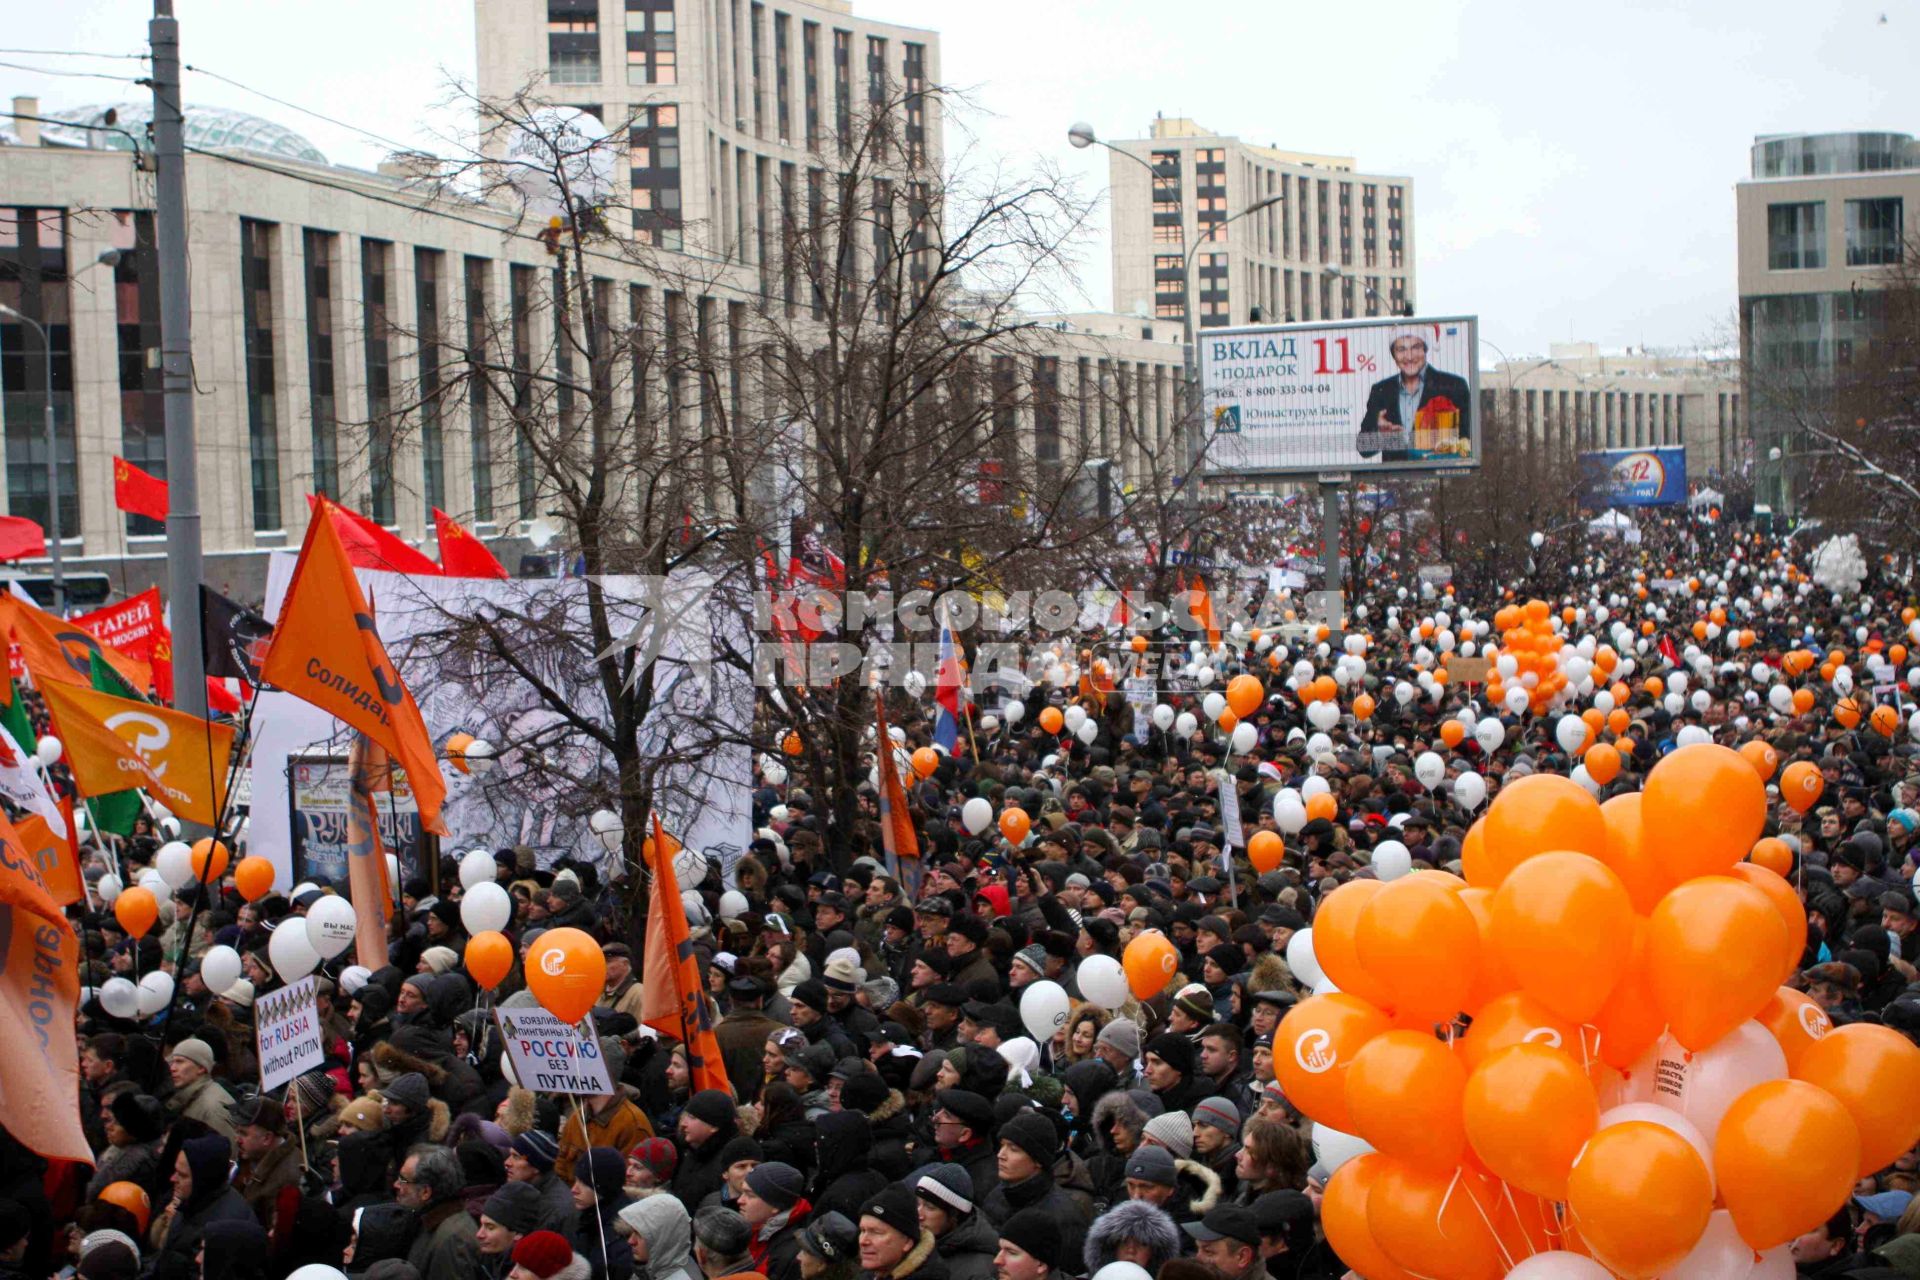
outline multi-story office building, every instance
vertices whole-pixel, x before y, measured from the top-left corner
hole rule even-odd
[[[1740,338],[1746,365],[1746,397],[1754,451],[1755,501],[1784,515],[1797,513],[1809,459],[1825,451],[1821,441],[1793,425],[1809,401],[1864,349],[1883,323],[1886,268],[1901,262],[1905,241],[1905,207],[1920,200],[1920,144],[1912,135],[1884,132],[1760,136],[1752,147],[1751,178],[1736,185]]]
[[[1412,179],[1358,172],[1354,158],[1288,151],[1213,133],[1189,119],[1155,117],[1149,138],[1111,142],[1111,155],[1113,307],[1180,323],[1192,304],[1196,328],[1412,313],[1417,301]]]
[[[1603,353],[1595,343],[1552,344],[1546,357],[1514,357],[1481,372],[1481,401],[1537,446],[1568,456],[1586,450],[1672,445],[1686,446],[1689,478],[1702,481],[1736,470],[1744,460],[1740,387],[1732,361],[1640,353]]]

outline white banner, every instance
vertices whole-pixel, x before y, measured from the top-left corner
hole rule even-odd
[[[513,1072],[521,1086],[534,1091],[589,1095],[612,1094],[615,1090],[597,1040],[542,1009],[500,1007],[493,1010]]]
[[[325,1065],[325,1053],[322,1028],[318,1017],[314,977],[308,976],[290,985],[257,997],[254,1010],[262,1092],[269,1092],[308,1071]],[[291,927],[300,927],[305,923],[295,916]]]

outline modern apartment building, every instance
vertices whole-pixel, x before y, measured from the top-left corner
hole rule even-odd
[[[1284,150],[1214,133],[1189,119],[1156,117],[1148,138],[1110,142],[1111,154],[1113,310],[1182,322],[1193,305],[1195,328],[1409,313],[1417,307],[1412,179],[1358,172],[1354,158]]]
[[[1889,131],[1762,136],[1752,145],[1751,178],[1736,184],[1740,338],[1747,369],[1745,390],[1754,448],[1755,501],[1781,514],[1796,514],[1809,460],[1825,450],[1819,439],[1796,427],[1792,405],[1816,393],[1861,352],[1883,323],[1885,268],[1901,262],[1906,240],[1905,208],[1920,205],[1920,143],[1911,135]]]
[[[1641,352],[1605,353],[1594,342],[1552,343],[1546,357],[1516,357],[1493,365],[1481,374],[1481,403],[1497,410],[1505,422],[1519,426],[1535,445],[1566,455],[1589,450],[1684,444],[1690,480],[1705,480],[1735,471],[1744,459],[1740,386],[1732,361]]]

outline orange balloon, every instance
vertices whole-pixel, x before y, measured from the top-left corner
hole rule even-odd
[[[1782,958],[1783,970],[1779,976],[1781,982],[1791,977],[1798,967],[1806,942],[1808,924],[1805,909],[1796,891],[1781,875],[1749,862],[1742,862],[1729,869],[1729,875],[1754,886],[1766,894],[1787,929],[1789,941]]]
[[[1587,772],[1596,782],[1603,786],[1613,781],[1620,773],[1621,761],[1617,747],[1604,743],[1596,743],[1587,749],[1583,759]]]
[[[1849,696],[1841,699],[1835,704],[1834,717],[1844,728],[1851,730],[1859,724],[1861,717],[1861,705],[1855,698]]]
[[[1059,734],[1063,728],[1064,718],[1063,713],[1058,707],[1048,706],[1041,710],[1038,717],[1038,723],[1043,730],[1050,734]]]
[[[1624,708],[1617,706],[1608,714],[1607,721],[1608,730],[1617,737],[1625,732],[1630,723],[1630,717]]]
[[[1801,688],[1794,691],[1792,697],[1792,704],[1796,714],[1804,715],[1812,709],[1817,698],[1811,689]]]
[[[1458,896],[1473,914],[1480,941],[1479,952],[1480,960],[1473,985],[1462,1006],[1466,1012],[1475,1013],[1492,998],[1514,989],[1516,984],[1492,944],[1490,935],[1492,890],[1478,887],[1468,887],[1458,891]]]
[[[1238,716],[1229,708],[1223,708],[1216,722],[1223,732],[1230,734],[1240,721]]]
[[[1322,701],[1332,701],[1337,697],[1338,685],[1330,675],[1322,675],[1313,682],[1317,700]]]
[[[1763,783],[1770,781],[1779,764],[1779,756],[1777,750],[1763,740],[1751,739],[1741,745],[1739,752],[1755,770]]]
[[[1358,953],[1358,928],[1364,910],[1374,896],[1386,889],[1385,883],[1377,880],[1355,880],[1339,887],[1326,897],[1314,917],[1313,943],[1315,955],[1323,972],[1341,991],[1351,993],[1382,1009],[1391,1008],[1391,990],[1363,964]]]
[[[1138,653],[1144,653],[1148,647],[1148,640],[1146,636],[1142,635],[1134,635],[1130,642],[1130,646],[1133,652]]]
[[[920,747],[911,754],[911,765],[916,775],[923,779],[931,776],[939,768],[940,754],[931,747]]]
[[[1604,860],[1626,887],[1635,912],[1648,913],[1672,886],[1672,881],[1651,856],[1642,837],[1642,793],[1630,792],[1609,798],[1601,807],[1608,833],[1608,844]]]
[[[1468,1071],[1475,1071],[1489,1057],[1500,1050],[1517,1044],[1536,1043],[1573,1052],[1582,1044],[1582,1034],[1578,1026],[1559,1017],[1524,993],[1516,990],[1499,995],[1487,1001],[1475,1015],[1471,1025],[1460,1041],[1460,1051]]]
[[[1521,862],[1540,853],[1555,850],[1568,850],[1600,857],[1606,852],[1607,830],[1597,800],[1578,783],[1565,776],[1537,773],[1503,786],[1489,807],[1485,819],[1484,846],[1491,878],[1486,887],[1496,887]]]
[[[1355,1056],[1373,1038],[1390,1030],[1387,1017],[1371,1004],[1344,991],[1308,997],[1290,1010],[1274,1033],[1273,1068],[1290,1102],[1316,1121],[1343,1132],[1352,1132],[1353,1123],[1346,1096],[1347,1076]]]
[[[1793,1078],[1821,1088],[1841,1104],[1856,1123],[1860,1139],[1859,1175],[1864,1177],[1885,1167],[1920,1141],[1920,1063],[1920,1048],[1892,1028],[1869,1023],[1855,1023],[1840,1027],[1808,1045],[1790,1067]]]
[[[1565,1200],[1568,1174],[1577,1155],[1596,1130],[1600,1113],[1595,1092],[1581,1066],[1564,1051],[1535,1043],[1521,1043],[1488,1055],[1467,1079],[1461,1102],[1464,1132],[1476,1155],[1494,1175],[1525,1191],[1554,1200]]]
[[[1429,1032],[1391,1029],[1367,1042],[1354,1057],[1347,1074],[1346,1101],[1354,1133],[1385,1154],[1423,1167],[1450,1172],[1462,1162],[1467,1141],[1462,1119],[1462,1099],[1467,1081],[1466,1070],[1458,1058]]]
[[[1630,964],[1635,914],[1624,884],[1602,861],[1583,853],[1544,853],[1517,866],[1497,890],[1492,901],[1491,934],[1505,968],[1514,976],[1519,988],[1549,1010],[1572,1022],[1586,1022],[1596,1015]]]
[[[1665,682],[1658,676],[1648,676],[1644,683],[1645,690],[1653,698],[1658,699],[1663,696],[1665,688]]]
[[[1356,695],[1352,703],[1352,711],[1356,720],[1363,721],[1370,719],[1376,709],[1376,701],[1371,695],[1364,692]]]
[[[1833,1024],[1825,1011],[1816,1001],[1802,993],[1783,986],[1754,1018],[1764,1026],[1780,1045],[1786,1058],[1790,1075],[1794,1072],[1800,1057],[1806,1049],[1832,1032]]]
[[[998,827],[1003,837],[1016,846],[1024,842],[1031,830],[1031,821],[1029,815],[1020,807],[1007,807],[999,816]]]
[[[1719,1191],[1743,1240],[1756,1250],[1771,1249],[1819,1226],[1849,1200],[1860,1167],[1861,1135],[1847,1109],[1829,1093],[1800,1079],[1765,1081],[1739,1095],[1723,1115],[1713,1148]]]
[[[1650,986],[1675,1038],[1687,1048],[1699,1051],[1756,1014],[1774,994],[1789,943],[1787,928],[1764,891],[1733,877],[1711,876],[1683,882],[1662,898],[1650,917],[1649,940]]]
[[[123,1208],[133,1216],[141,1234],[146,1235],[150,1223],[151,1202],[148,1193],[137,1183],[129,1181],[116,1181],[103,1187],[95,1198],[100,1201]]]
[[[1653,999],[1649,985],[1648,922],[1637,916],[1634,920],[1631,954],[1627,970],[1591,1023],[1598,1039],[1594,1048],[1602,1063],[1619,1070],[1630,1068],[1666,1031],[1665,1021]]]
[[[1440,735],[1443,742],[1450,747],[1457,747],[1465,737],[1465,726],[1456,719],[1450,719],[1443,722],[1440,728]]]
[[[1269,830],[1258,830],[1249,838],[1247,847],[1249,860],[1256,871],[1262,874],[1275,870],[1280,866],[1284,853],[1284,842],[1279,833]]]
[[[574,927],[564,927],[543,932],[526,958],[527,986],[543,1008],[569,1025],[580,1022],[600,999],[605,987],[606,959],[599,943],[591,935]]]
[[[1775,837],[1764,837],[1756,842],[1748,857],[1749,863],[1762,867],[1782,877],[1790,875],[1793,863],[1792,852],[1785,842]]]
[[[1660,1274],[1684,1258],[1705,1231],[1713,1205],[1713,1183],[1707,1167],[1693,1146],[1672,1130],[1647,1121],[1629,1121],[1598,1130],[1582,1152],[1569,1175],[1567,1201],[1572,1220],[1595,1258],[1620,1276],[1635,1280]]]
[[[1248,674],[1242,674],[1229,681],[1225,693],[1227,704],[1237,716],[1242,718],[1252,715],[1264,703],[1266,695],[1265,686],[1258,677]]]
[[[465,946],[464,959],[467,972],[482,989],[490,991],[502,981],[511,969],[514,958],[513,946],[504,935],[496,931],[483,931],[472,936]]]
[[[1323,819],[1331,822],[1337,817],[1338,803],[1331,792],[1321,792],[1306,798],[1304,807],[1308,820]]]
[[[258,855],[249,855],[241,859],[234,868],[235,886],[244,900],[250,902],[256,901],[271,892],[274,884],[275,872],[272,863],[265,857]]]
[[[219,880],[229,865],[230,855],[226,845],[209,837],[204,837],[194,842],[190,851],[190,863],[197,882],[209,884]]]
[[[1751,765],[1732,749],[1710,743],[1696,743],[1671,752],[1650,770],[1643,791],[1643,838],[1659,862],[1677,880],[1722,873],[1744,858],[1764,829],[1767,803],[1764,784]]]
[[[124,889],[114,901],[114,911],[116,919],[127,933],[136,939],[143,938],[157,920],[158,904],[153,893],[144,887],[133,886]]]
[[[1869,718],[1871,726],[1875,732],[1886,738],[1893,738],[1899,726],[1899,714],[1892,706],[1882,705],[1874,708]]]
[[[1388,1006],[1401,1013],[1434,1021],[1448,1020],[1466,1004],[1479,963],[1479,932],[1471,911],[1452,891],[1429,880],[1407,876],[1388,884],[1373,896],[1360,915],[1355,936],[1358,955],[1363,966],[1390,991]]]
[[[1478,1179],[1461,1170],[1433,1171],[1387,1157],[1368,1198],[1368,1223],[1373,1237],[1389,1258],[1410,1271],[1439,1280],[1496,1280],[1507,1271],[1486,1213],[1490,1203]]]
[[[1462,840],[1461,857],[1463,874],[1470,885],[1490,890],[1498,886],[1492,861],[1484,846],[1485,822],[1483,817],[1472,822]]]
[[[1163,991],[1175,973],[1179,962],[1178,951],[1165,935],[1156,930],[1148,930],[1131,939],[1123,952],[1122,962],[1128,979],[1130,989],[1137,999],[1148,1000]]]
[[[1824,777],[1817,765],[1807,761],[1798,761],[1788,765],[1781,775],[1779,789],[1782,799],[1798,813],[1804,814],[1818,801],[1824,790]]]
[[[789,756],[799,756],[805,748],[797,731],[790,730],[782,737],[781,748],[783,753]]]
[[[1367,1152],[1342,1164],[1325,1186],[1320,1206],[1320,1222],[1326,1241],[1347,1268],[1368,1280],[1410,1280],[1409,1274],[1385,1255],[1373,1238],[1366,1216],[1370,1193],[1389,1157]]]

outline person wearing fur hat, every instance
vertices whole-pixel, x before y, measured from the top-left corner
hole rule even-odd
[[[586,1259],[575,1252],[565,1238],[552,1231],[539,1231],[520,1241],[511,1253],[512,1265],[507,1274],[508,1280],[589,1280],[591,1268]]]
[[[1065,1257],[1078,1256],[1091,1215],[1084,1204],[1055,1181],[1054,1169],[1060,1150],[1058,1132],[1049,1117],[1036,1110],[1026,1108],[999,1128],[996,1162],[998,1184],[983,1198],[983,1209],[989,1219],[1002,1225],[1020,1210],[1037,1209],[1047,1214],[1060,1233]]]
[[[609,1037],[601,1040],[601,1050],[609,1076],[614,1084],[614,1093],[584,1097],[580,1108],[569,1110],[559,1129],[560,1152],[555,1167],[556,1174],[563,1179],[571,1179],[575,1160],[590,1147],[610,1147],[620,1152],[628,1151],[645,1138],[655,1136],[652,1124],[634,1100],[631,1088],[620,1083],[627,1056],[618,1039]],[[581,1111],[587,1116],[584,1130],[581,1123]]]
[[[931,1233],[920,1225],[916,1193],[896,1182],[875,1195],[862,1207],[859,1221],[858,1258],[866,1280],[948,1280],[948,1272]]]
[[[1151,1276],[1158,1276],[1165,1265],[1182,1255],[1184,1236],[1175,1220],[1162,1208],[1145,1199],[1127,1199],[1118,1203],[1097,1218],[1089,1227],[1082,1255],[1087,1274],[1092,1276],[1114,1262],[1129,1262],[1141,1267]]]
[[[991,1280],[998,1235],[974,1199],[973,1184],[964,1169],[951,1163],[924,1166],[912,1183],[919,1200],[920,1224],[935,1237],[937,1254],[948,1268],[949,1280]]]

